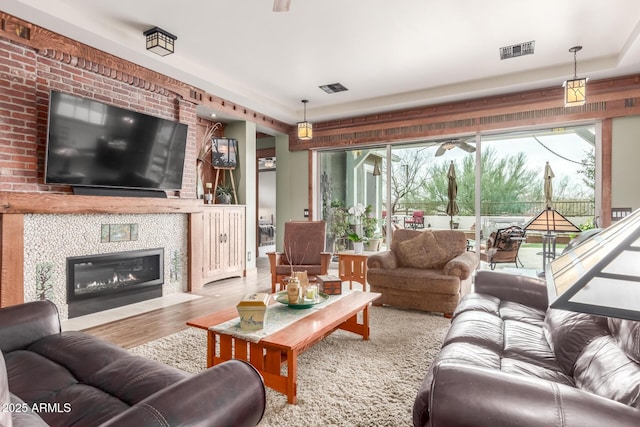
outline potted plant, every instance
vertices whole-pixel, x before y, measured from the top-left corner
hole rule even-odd
[[[216,197],[217,203],[222,204],[230,204],[233,193],[233,190],[231,186],[224,184],[226,185],[219,185],[216,189]]]
[[[353,242],[353,245],[355,254],[359,254],[363,253],[364,247],[364,243],[368,241],[368,239],[364,236],[360,236],[356,233],[350,233],[347,238]]]

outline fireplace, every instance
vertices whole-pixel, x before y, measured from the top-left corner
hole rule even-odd
[[[162,285],[164,281],[164,252],[163,248],[151,249],[67,258],[67,298],[69,318],[80,316],[142,301],[162,296]]]

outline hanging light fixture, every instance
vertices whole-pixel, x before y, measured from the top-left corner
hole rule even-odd
[[[155,27],[144,32],[143,33],[146,38],[146,49],[161,56],[165,56],[174,53],[174,43],[177,37],[158,27]]]
[[[312,124],[306,121],[306,105],[309,101],[305,99],[301,101],[304,105],[304,115],[303,122],[298,122],[297,127],[298,139],[303,140],[312,140]]]
[[[586,86],[587,78],[577,78],[577,52],[581,50],[583,46],[574,46],[568,50],[574,54],[574,79],[565,81],[563,85],[565,94],[565,107],[578,106],[584,105],[586,102]]]

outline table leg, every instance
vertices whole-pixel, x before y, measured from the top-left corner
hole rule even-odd
[[[369,306],[368,305],[364,307],[363,312],[363,333],[362,335],[364,340],[368,340],[370,332],[369,327],[369,309],[368,311]]]
[[[286,391],[288,403],[293,404],[297,403],[297,355],[293,350],[288,350],[287,353],[287,393]]]
[[[214,363],[215,349],[215,340],[216,340],[215,336],[216,336],[215,332],[208,330],[207,333],[207,367],[212,367]]]

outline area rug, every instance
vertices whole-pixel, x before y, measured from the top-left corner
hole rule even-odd
[[[431,362],[434,358],[449,327],[450,321],[441,315],[383,307],[371,307],[370,313],[371,340],[365,341],[356,335],[343,331],[337,331],[300,356],[298,366],[298,401],[296,405],[287,404],[285,396],[267,388],[267,409],[260,426],[410,426],[412,406],[422,380]],[[204,331],[192,328],[185,330],[131,349],[131,351],[193,373],[203,370],[206,366],[206,335]]]

